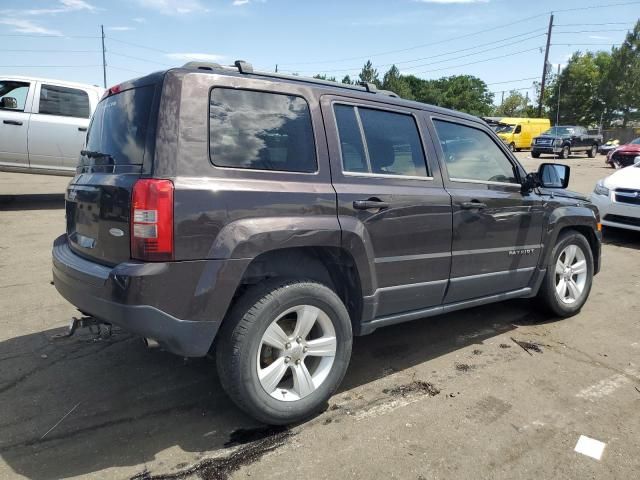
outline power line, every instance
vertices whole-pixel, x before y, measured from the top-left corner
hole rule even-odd
[[[506,57],[518,55],[519,54],[542,49],[542,46],[539,46],[529,49],[502,55],[485,59],[458,65],[445,67],[437,69],[428,70],[414,73],[416,75],[445,70],[457,68],[486,62]]]
[[[591,5],[591,6],[578,7],[563,9],[553,10],[554,13],[558,13],[574,11],[585,10],[604,8],[619,6],[625,6],[629,5],[640,4],[640,1],[634,1],[630,2],[626,2],[609,4]]]
[[[504,38],[502,39],[474,46],[425,57],[404,61],[385,64],[376,64],[373,68],[380,68],[395,65],[400,65],[408,63],[440,57],[452,54],[476,49],[480,47],[494,44],[542,30],[543,29],[537,29],[527,33]],[[539,34],[527,38],[501,45],[496,46],[492,48],[455,57],[434,62],[424,64],[402,67],[405,69],[419,68],[433,64],[441,63],[461,58],[464,58],[494,50],[496,48],[506,47],[524,42],[545,35]],[[325,70],[321,70],[322,73],[359,71],[362,67],[358,66],[359,67]],[[310,71],[303,71],[300,73],[314,73]],[[283,70],[290,72],[292,70]]]
[[[0,49],[0,51],[7,52],[24,52],[45,53],[98,53],[102,50],[67,50],[45,49]]]
[[[631,29],[630,28],[628,29],[619,29],[611,30],[613,29],[595,30],[590,30],[568,31],[557,31],[553,33],[560,34],[566,34],[587,33],[595,33],[616,32],[627,32]]]
[[[0,34],[1,37],[19,37],[42,38],[58,38],[62,39],[75,38],[94,38],[92,39],[100,38],[99,36],[79,35],[52,35],[46,34],[48,35],[40,34]]]
[[[539,78],[537,77],[528,77],[530,78],[525,78],[513,80],[509,80],[497,82],[488,83],[485,85],[493,85],[510,83],[514,83],[523,81],[536,80]]]
[[[561,24],[556,24],[553,26],[563,27],[565,27],[570,26],[568,27],[577,26],[593,26],[614,25],[629,25],[629,23],[627,22],[600,22],[598,23],[583,23]]]
[[[173,66],[172,64],[161,62],[159,62],[143,58],[124,54],[114,52],[114,51],[110,50],[106,51],[111,55],[113,55],[130,59],[156,64],[164,66]]]
[[[123,44],[153,51],[155,51],[166,54],[172,53],[165,50],[159,49],[155,47],[151,47],[131,42],[121,40],[108,36],[106,38],[112,41],[114,41]]]
[[[102,65],[0,65],[0,68],[79,68],[98,67]]]
[[[136,70],[123,67],[116,66],[112,65],[107,65],[107,68],[130,72],[142,75],[143,75],[149,72],[144,72]]]

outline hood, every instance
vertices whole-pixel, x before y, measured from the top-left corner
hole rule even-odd
[[[542,193],[556,197],[586,201],[588,201],[588,197],[578,192],[573,191],[569,190],[555,189],[549,189],[541,188]]]
[[[640,153],[640,144],[628,144],[618,147],[617,152],[622,153],[636,153],[636,152]]]
[[[636,166],[628,166],[630,167],[623,168],[615,172],[615,173],[604,179],[604,186],[610,189],[620,188],[633,189],[640,189],[640,167]]]

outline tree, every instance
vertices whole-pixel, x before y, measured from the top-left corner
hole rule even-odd
[[[378,87],[380,87],[380,83],[377,70],[373,67],[372,63],[369,59],[363,67],[363,68],[359,75],[359,82],[366,82],[375,84]]]
[[[495,116],[514,117],[521,117],[526,116],[527,104],[527,98],[519,92],[515,90],[511,90],[508,95],[495,110]]]
[[[324,74],[317,74],[313,76],[313,78],[323,80],[329,81],[336,82],[336,78],[334,77],[328,77]]]
[[[443,95],[442,102],[442,106],[480,116],[486,116],[491,113],[493,106],[493,94],[489,91],[485,82],[475,76],[467,75],[458,75],[443,78],[436,81],[440,83]]]
[[[382,88],[386,90],[392,91],[402,98],[409,99],[414,99],[411,89],[406,81],[400,74],[398,69],[394,64],[385,74],[383,78]]]
[[[599,123],[606,101],[600,95],[603,90],[603,81],[607,74],[607,69],[610,64],[609,54],[602,52],[595,54],[591,52],[583,53],[577,52],[572,55],[563,71],[549,83],[549,95],[545,99],[550,118],[554,120],[558,117],[558,123],[563,124],[594,125]],[[558,116],[558,94],[560,99]]]
[[[353,84],[353,82],[350,77],[349,75],[345,75],[341,81],[341,83],[345,84],[349,84],[349,85]]]
[[[625,127],[630,120],[640,115],[640,20],[638,20],[633,30],[629,32],[621,46],[612,50],[611,67],[606,77],[606,81],[609,88],[607,99],[615,102],[614,108],[622,118],[622,126]]]

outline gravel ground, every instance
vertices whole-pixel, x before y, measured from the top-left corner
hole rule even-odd
[[[543,478],[635,478],[640,468],[640,233],[606,230],[602,271],[595,279],[591,297],[580,314],[562,321],[537,313],[530,301],[516,300],[386,328],[355,340],[352,363],[340,391],[331,399],[328,411],[307,423],[285,430],[260,426],[236,409],[221,391],[212,359],[185,360],[160,351],[145,351],[140,340],[118,331],[108,340],[84,331],[69,339],[52,340],[76,313],[50,286],[50,245],[65,228],[61,193],[69,178],[0,173],[0,478],[151,478],[155,475],[178,474],[178,478],[354,478],[415,479],[448,478],[536,479]],[[566,161],[573,167],[570,188],[589,194],[596,180],[611,173],[601,158],[575,157]],[[600,461],[573,450],[582,434],[606,444]],[[527,168],[534,169],[539,162],[524,152],[518,154]]]

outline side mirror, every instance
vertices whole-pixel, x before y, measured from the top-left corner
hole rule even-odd
[[[570,167],[566,165],[548,163],[544,163],[539,166],[537,176],[539,185],[545,188],[550,188],[563,189],[568,187],[570,175]]]
[[[11,109],[17,109],[18,107],[16,98],[12,97],[3,97],[0,101],[0,108]]]

